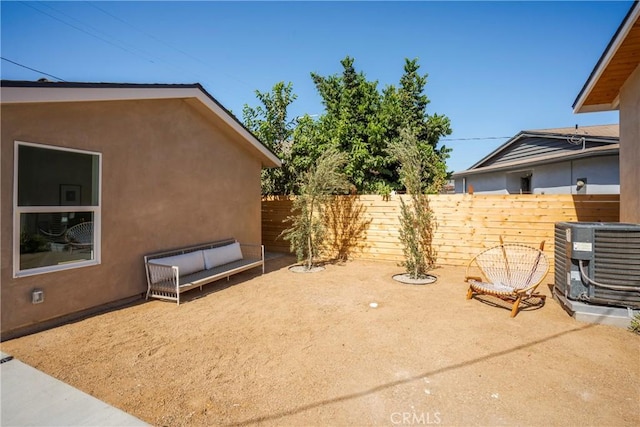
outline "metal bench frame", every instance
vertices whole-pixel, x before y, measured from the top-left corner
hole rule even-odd
[[[146,298],[156,298],[176,301],[180,305],[180,295],[187,291],[199,287],[202,291],[202,286],[226,277],[228,281],[230,276],[260,266],[264,275],[264,245],[240,244],[243,259],[222,265],[208,270],[204,270],[187,275],[181,275],[178,266],[170,266],[154,263],[154,259],[177,255],[219,247],[235,243],[236,239],[227,239],[218,241],[145,255],[144,260],[148,287]],[[163,279],[153,284],[152,277],[162,277]]]

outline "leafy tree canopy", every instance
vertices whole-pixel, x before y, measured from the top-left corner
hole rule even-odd
[[[245,106],[243,113],[245,124],[284,161],[284,169],[263,171],[263,194],[279,194],[298,193],[300,189],[295,177],[312,167],[323,152],[334,148],[346,155],[345,175],[361,194],[405,189],[398,172],[399,161],[388,153],[388,147],[401,137],[401,128],[415,136],[421,160],[427,166],[423,178],[424,190],[431,192],[439,192],[446,179],[446,163],[450,150],[444,146],[438,148],[439,140],[452,132],[449,118],[444,115],[426,113],[430,101],[425,93],[427,74],[420,74],[418,59],[405,59],[404,72],[397,86],[389,85],[379,91],[377,81],[369,81],[364,73],[356,70],[353,58],[347,56],[341,61],[342,73],[326,76],[311,72],[311,76],[326,111],[315,121],[308,115],[293,121],[288,119],[287,108],[296,99],[291,84],[277,83],[270,93],[255,92],[262,105],[255,108]]]
[[[256,97],[263,104],[253,108],[245,104],[243,111],[243,120],[246,127],[250,130],[279,158],[283,161],[283,166],[279,168],[267,169],[262,170],[261,180],[263,194],[288,194],[294,191],[295,181],[295,176],[290,166],[292,138],[296,125],[296,120],[288,118],[288,108],[297,97],[293,92],[292,83],[277,82],[269,93],[256,91]]]

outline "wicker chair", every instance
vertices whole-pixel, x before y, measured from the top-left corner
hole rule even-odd
[[[511,310],[511,317],[515,317],[521,303],[528,303],[530,298],[537,298],[544,302],[546,296],[535,292],[536,288],[544,279],[549,269],[549,263],[543,251],[545,241],[541,243],[539,249],[519,244],[504,244],[500,237],[500,245],[488,249],[475,256],[468,264],[465,279],[469,284],[467,299],[471,299],[476,295],[491,295],[513,304]]]
[[[91,249],[93,246],[93,222],[83,222],[69,228],[66,233],[65,238],[70,247],[71,252],[74,248],[81,249]]]
[[[44,236],[48,241],[53,242],[59,242],[64,240],[67,229],[67,225],[62,223],[62,214],[58,213],[54,213],[50,215],[50,220],[46,221],[39,222],[38,226],[39,228],[40,234]]]

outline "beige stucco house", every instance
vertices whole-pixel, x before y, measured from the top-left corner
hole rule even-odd
[[[584,85],[573,105],[574,112],[578,113],[602,111],[619,110],[620,118],[620,222],[640,223],[640,52],[640,3],[635,1]]]
[[[0,226],[1,330],[3,339],[89,311],[138,298],[147,290],[142,256],[152,252],[231,237],[246,243],[261,243],[261,167],[280,167],[280,160],[198,84],[175,85],[104,84],[3,81],[1,89],[1,199]],[[85,241],[86,234],[93,235],[92,241]]]

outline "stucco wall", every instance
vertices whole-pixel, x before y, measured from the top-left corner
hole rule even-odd
[[[619,156],[603,156],[595,158],[580,159],[558,164],[537,166],[534,171],[532,183],[534,194],[619,194],[620,189],[619,182]],[[581,178],[587,178],[586,189],[579,193],[575,182]]]
[[[544,165],[537,166],[533,172],[532,181],[532,192],[535,194],[570,194],[575,193],[571,173],[571,162],[564,162],[559,164]]]
[[[621,88],[620,97],[620,156],[621,162],[620,166],[621,184],[620,202],[621,206],[620,222],[640,223],[640,67],[639,65]]]
[[[488,174],[472,175],[466,177],[467,192],[469,192],[470,186],[472,186],[474,193],[483,194],[507,194],[506,185],[506,177],[504,173],[486,173]],[[462,178],[457,178],[456,183],[459,181],[462,182]],[[456,185],[456,192],[458,192],[458,186]]]
[[[181,100],[106,102],[1,106],[2,147],[1,269],[1,312],[2,333],[146,292],[146,285],[142,256],[147,253],[229,237],[248,243],[260,243],[261,233],[260,161],[240,145],[217,117],[203,115]],[[100,265],[13,279],[13,164],[15,140],[102,152],[102,261]],[[44,290],[45,302],[33,306],[29,292],[36,287]]]

